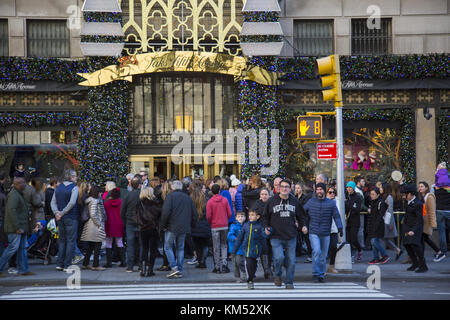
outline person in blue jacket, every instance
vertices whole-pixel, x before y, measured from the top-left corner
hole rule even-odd
[[[262,249],[262,241],[269,236],[264,231],[264,229],[259,219],[261,215],[250,208],[249,215],[249,221],[244,224],[234,245],[232,253],[233,257],[235,256],[241,246],[245,257],[248,280],[247,278],[248,289],[254,289],[254,285],[253,281],[257,268],[257,258],[261,255]]]
[[[227,238],[228,240],[228,245],[229,253],[231,254],[233,250],[236,241],[244,223],[246,218],[244,211],[238,211],[236,214],[236,220],[230,227]],[[236,282],[241,283],[246,281],[246,275],[245,262],[243,250],[241,245],[236,253],[234,257],[234,273],[236,280]]]
[[[326,265],[326,258],[328,251],[331,231],[332,219],[335,221],[340,237],[343,237],[343,227],[335,201],[325,197],[326,185],[323,183],[317,183],[315,189],[316,197],[311,198],[304,206],[304,210],[308,213],[310,218],[309,229],[309,236],[312,248],[312,272],[314,282],[319,282],[323,284]]]
[[[244,211],[243,204],[243,199],[242,192],[245,186],[245,184],[241,183],[238,187],[236,192],[235,199],[235,206],[236,212],[240,211]]]

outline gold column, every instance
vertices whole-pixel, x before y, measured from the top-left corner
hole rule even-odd
[[[208,165],[207,158],[205,155],[203,158],[203,164],[204,176],[204,180],[208,179],[209,178],[208,169]]]
[[[167,156],[166,161],[167,166],[166,177],[167,180],[171,178],[171,157],[169,156]]]
[[[154,157],[152,156],[150,157],[149,158],[149,179],[155,178],[154,177]]]

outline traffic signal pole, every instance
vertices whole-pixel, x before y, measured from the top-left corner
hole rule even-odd
[[[336,171],[337,175],[336,179],[337,185],[337,194],[338,198],[337,205],[340,215],[344,233],[342,241],[345,241],[346,237],[345,232],[345,194],[344,190],[345,186],[344,175],[344,162],[343,139],[343,102],[341,86],[340,71],[339,55],[333,55],[316,60],[316,71],[319,76],[324,76],[320,78],[321,87],[330,89],[322,90],[323,101],[334,101],[334,104],[336,116],[336,138],[337,152]],[[348,271],[352,269],[351,258],[351,249],[349,244],[347,244],[337,253],[336,257],[335,268],[339,270],[344,270]]]

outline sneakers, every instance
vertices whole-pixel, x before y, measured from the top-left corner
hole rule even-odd
[[[62,267],[56,266],[56,270],[59,271],[64,271],[64,268]],[[8,271],[9,271],[9,270],[8,269]]]
[[[254,284],[251,280],[249,283],[248,281],[248,289],[254,289]]]
[[[84,258],[84,256],[82,255],[76,255],[72,260],[72,264],[75,265],[82,261]]]
[[[294,288],[293,284],[286,284],[285,287],[285,289],[294,289]]]
[[[179,272],[178,267],[174,267],[173,269],[172,267],[172,271],[165,277],[169,278],[173,278],[177,275],[180,274],[180,270]]]
[[[380,260],[378,259],[374,259],[372,260],[368,263],[369,265],[380,264]]]
[[[9,268],[8,271],[9,274],[15,274],[13,275],[18,274],[18,270],[14,268]]]
[[[380,261],[379,259],[379,263],[383,264],[387,263],[390,259],[389,256],[384,256]]]
[[[155,270],[159,271],[171,271],[171,268],[168,266],[162,265],[164,266],[162,266],[159,268]]]
[[[438,254],[437,253],[434,257],[433,261],[435,262],[439,262],[445,258],[446,258],[446,254],[442,253]]]
[[[128,273],[132,273],[133,271],[132,267],[131,269],[129,268],[128,267],[125,271]]]
[[[184,276],[180,273],[176,274],[170,278],[173,278],[171,279],[177,278],[181,278]]]
[[[321,283],[325,283],[325,281],[323,277],[318,277],[318,282]]]
[[[305,261],[305,263],[312,263],[312,258],[311,257],[307,257]]]
[[[281,278],[276,276],[274,279],[274,284],[279,287],[281,287],[282,283],[282,282]]]
[[[416,270],[414,271],[417,273],[424,273],[428,271],[428,269],[426,265],[421,267],[420,267]]]
[[[187,264],[192,265],[197,264],[198,262],[197,258],[195,255],[191,260],[187,261]]]
[[[357,257],[356,260],[357,262],[361,262],[362,256],[362,252],[361,251],[357,253]]]
[[[106,268],[99,266],[97,267],[92,267],[92,269],[90,270],[97,271],[102,271],[106,270]]]

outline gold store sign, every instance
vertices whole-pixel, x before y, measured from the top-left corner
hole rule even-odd
[[[260,67],[248,65],[244,57],[233,56],[225,54],[202,52],[173,51],[169,52],[160,52],[141,54],[120,58],[120,65],[111,65],[91,73],[77,73],[87,80],[78,84],[85,86],[96,86],[101,85],[118,80],[124,80],[132,82],[132,76],[142,74],[157,72],[205,72],[225,74],[234,76],[234,81],[245,80],[250,80],[265,85],[280,85],[278,79],[281,74],[268,71]]]

